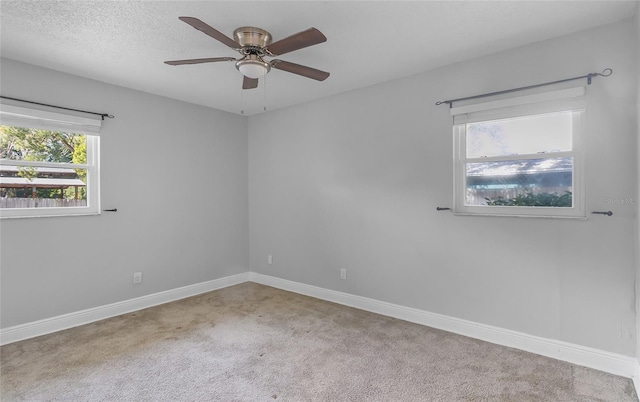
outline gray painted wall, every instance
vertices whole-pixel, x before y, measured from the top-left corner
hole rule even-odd
[[[3,59],[1,63],[1,86],[3,95],[115,114],[116,118],[104,121],[101,138],[102,208],[118,208],[118,213],[104,213],[100,216],[0,220],[1,324],[3,328],[248,271],[247,118]],[[134,271],[142,271],[144,282],[139,285],[132,285]]]
[[[610,205],[611,200],[627,199],[638,193],[636,105],[637,95],[635,53],[638,43],[631,20],[535,44],[403,79],[249,118],[249,209],[251,269],[256,272],[504,328],[632,356],[636,354],[634,231],[638,209],[631,205]],[[436,206],[452,206],[452,153],[451,120],[446,106],[434,106],[435,101],[493,91],[601,71],[608,66],[614,70],[613,77],[596,79],[589,89],[586,141],[588,211],[614,209],[614,217],[594,216],[585,221],[574,220],[477,217],[458,217],[446,212],[436,212]],[[348,268],[348,280],[339,280],[339,268]],[[268,254],[273,255],[273,265],[266,264]]]
[[[636,320],[634,286],[637,264],[634,260],[638,209],[629,205],[610,205],[607,200],[624,199],[638,192],[637,95],[635,53],[640,42],[631,20],[618,24],[536,44],[399,80],[247,119],[238,116],[11,61],[1,60],[2,94],[114,113],[117,119],[105,121],[102,140],[102,207],[118,207],[119,213],[88,217],[19,219],[0,221],[1,328],[7,327],[251,270],[261,273],[483,323],[634,356]],[[589,86],[587,199],[589,210],[614,209],[614,217],[593,217],[586,221],[466,217],[435,211],[436,206],[451,206],[452,182],[450,117],[446,108],[433,106],[435,101],[598,71],[611,66],[615,75]],[[173,186],[193,189],[194,204],[181,208],[171,192]],[[144,284],[133,286],[132,272],[144,271]],[[348,280],[339,280],[339,268],[348,268]],[[267,265],[267,254],[274,255],[274,265]],[[166,194],[150,203],[148,197]]]

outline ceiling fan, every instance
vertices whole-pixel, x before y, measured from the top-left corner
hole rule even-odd
[[[231,57],[222,57],[164,61],[169,65],[178,65],[228,61],[235,61],[236,67],[244,76],[242,89],[252,89],[258,87],[258,79],[266,74],[273,68],[296,74],[320,81],[325,80],[331,74],[320,70],[305,66],[277,59],[267,61],[263,58],[277,56],[324,42],[328,39],[316,28],[311,28],[272,43],[272,37],[270,33],[262,29],[254,27],[240,27],[235,30],[232,39],[197,18],[191,17],[179,17],[179,19],[240,53],[242,57],[238,59]]]

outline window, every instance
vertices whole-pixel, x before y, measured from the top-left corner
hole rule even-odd
[[[102,120],[26,108],[9,105],[0,105],[0,218],[100,214],[99,186],[99,131]]]
[[[454,119],[454,170],[455,174],[454,213],[461,214],[553,217],[585,217],[583,180],[582,173],[581,129],[584,112],[584,87],[580,87],[451,108]]]

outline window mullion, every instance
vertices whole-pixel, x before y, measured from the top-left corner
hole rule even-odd
[[[544,153],[532,154],[515,155],[501,156],[486,157],[476,158],[471,158],[465,159],[465,162],[472,163],[502,161],[530,160],[537,159],[551,159],[563,157],[569,157],[574,156],[575,152],[571,151],[567,151],[563,152]]]
[[[16,160],[4,159],[0,159],[0,165],[13,166],[41,167],[66,168],[83,169],[87,169],[92,167],[92,165],[86,164],[65,163],[59,162],[34,161]]]

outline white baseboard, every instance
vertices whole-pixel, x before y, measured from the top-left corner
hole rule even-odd
[[[368,298],[331,290],[251,272],[249,276],[251,281],[273,287],[388,316],[466,336],[501,345],[514,348],[614,374],[637,380],[638,362],[636,358],[556,340],[539,337],[523,333],[429,312],[384,302]]]
[[[234,285],[249,281],[249,272],[235,275],[169,290],[111,304],[45,319],[0,330],[0,345],[7,344],[34,337],[82,325],[154,306]]]
[[[560,341],[536,336],[407,307],[291,281],[252,272],[247,272],[231,276],[161,292],[107,305],[45,319],[0,330],[0,345],[6,344],[82,325],[207,292],[250,281],[285,290],[431,327],[501,345],[526,351],[633,379],[636,390],[640,392],[640,367],[636,358]]]

